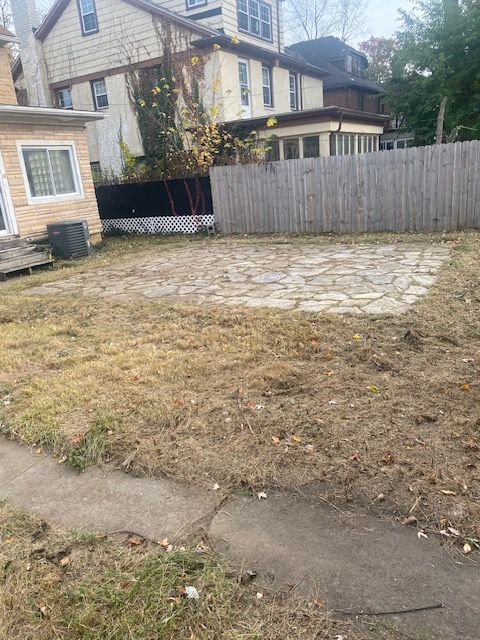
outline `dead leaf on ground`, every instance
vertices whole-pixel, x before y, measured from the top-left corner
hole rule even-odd
[[[472,548],[470,544],[466,543],[463,548],[463,551],[466,556],[472,552]]]
[[[441,493],[446,496],[455,496],[457,495],[456,492],[449,490],[442,490],[444,489],[440,490]]]
[[[382,459],[382,460],[386,465],[390,465],[395,463],[395,457],[393,453],[389,451],[386,451]]]
[[[415,516],[411,515],[408,516],[407,517],[406,516],[402,522],[402,524],[405,526],[413,525],[417,523],[417,519]]]
[[[64,557],[60,559],[59,563],[62,568],[63,568],[67,567],[70,563],[71,559],[70,560],[70,556],[64,556]]]
[[[132,546],[138,546],[142,545],[145,541],[145,539],[135,534],[131,535],[128,539],[128,543]]]

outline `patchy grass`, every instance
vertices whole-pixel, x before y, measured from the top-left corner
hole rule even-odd
[[[349,504],[401,518],[412,509],[420,525],[437,529],[452,525],[473,538],[480,536],[480,379],[480,235],[472,233],[425,237],[409,235],[407,241],[450,242],[454,255],[429,295],[402,317],[348,317],[257,309],[201,307],[143,300],[127,304],[100,299],[22,295],[24,286],[65,275],[60,270],[2,288],[0,304],[0,385],[5,399],[3,429],[14,438],[46,447],[79,469],[102,461],[125,466],[135,474],[161,474],[196,484],[228,488],[273,486],[324,499],[347,508]],[[114,262],[143,249],[168,251],[180,240],[117,239],[94,261],[70,267],[71,273]],[[337,238],[308,238],[308,242],[331,243]],[[369,236],[364,241],[383,241],[385,237]],[[392,241],[403,241],[405,236],[391,236]]]
[[[125,640],[131,638],[138,640],[278,640],[310,640],[314,638],[331,638],[348,633],[349,640],[393,640],[399,636],[387,629],[367,624],[357,629],[313,605],[302,605],[297,602],[281,602],[265,593],[263,600],[257,600],[255,586],[243,586],[239,580],[240,574],[229,569],[203,546],[202,551],[177,549],[167,552],[160,545],[137,538],[135,545],[129,544],[129,535],[109,537],[80,532],[63,532],[0,503],[0,640]],[[194,586],[199,592],[199,600],[189,599],[183,595],[186,586]]]

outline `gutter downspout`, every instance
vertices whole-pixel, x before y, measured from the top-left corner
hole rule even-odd
[[[277,16],[277,21],[278,41],[278,52],[282,54],[281,45],[281,29],[280,8],[280,2],[283,0],[276,0]]]
[[[342,129],[343,121],[343,117],[344,115],[342,111],[340,114],[338,127],[335,131],[330,133],[330,154],[332,157],[333,137],[333,136],[340,132]]]

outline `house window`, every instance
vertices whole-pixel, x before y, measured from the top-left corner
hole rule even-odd
[[[102,177],[102,172],[100,162],[96,161],[90,163],[90,166],[94,182],[100,180]]]
[[[73,109],[73,104],[71,92],[71,87],[66,87],[57,90],[56,95],[58,106],[63,109]]]
[[[187,8],[187,9],[194,8],[198,6],[203,6],[207,4],[207,0],[186,0]]]
[[[300,158],[300,140],[297,138],[290,139],[283,139],[284,157],[285,160],[298,159]]]
[[[81,20],[82,32],[85,35],[96,33],[98,30],[97,13],[96,15],[95,0],[78,0],[78,6]]]
[[[271,162],[280,161],[280,142],[278,138],[273,138],[268,141],[268,145],[266,153],[266,161]]]
[[[290,107],[292,111],[298,110],[298,102],[297,79],[297,75],[293,73],[289,73],[289,85],[290,103]]]
[[[349,155],[357,153],[357,136],[353,134],[333,134],[332,137],[331,151],[331,155]]]
[[[270,5],[259,0],[237,0],[237,11],[238,27],[240,31],[247,32],[257,37],[271,41],[272,39],[272,11]]]
[[[249,75],[248,62],[244,60],[239,60],[238,65],[239,79],[241,98],[241,103],[244,114],[248,117],[250,116],[250,92]]]
[[[303,146],[304,150],[303,155],[304,158],[316,158],[320,156],[320,142],[318,134],[317,136],[311,136],[303,138]]]
[[[47,146],[27,145],[21,145],[20,149],[25,180],[28,187],[28,194],[30,198],[36,200],[45,198],[49,199],[68,196],[70,197],[82,195],[80,179],[74,152],[73,145],[51,145]]]
[[[262,64],[262,75],[263,95],[264,107],[273,107],[272,81],[272,69],[268,65]]]
[[[105,81],[105,79],[101,79],[92,81],[91,85],[93,94],[94,102],[94,106],[96,110],[104,109],[108,107],[108,99]]]

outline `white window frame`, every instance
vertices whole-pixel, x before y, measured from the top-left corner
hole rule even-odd
[[[293,72],[289,72],[289,102],[291,111],[299,111],[299,105],[298,84],[298,75]],[[295,103],[295,107],[292,106],[292,97],[294,97]],[[292,78],[293,80],[293,91],[292,88]]]
[[[264,107],[269,108],[274,108],[273,89],[273,71],[272,67],[267,64],[262,63],[262,85],[263,101]],[[270,97],[269,102],[265,102],[265,89],[267,89]],[[265,77],[264,75],[265,71],[268,75],[268,84],[265,84]]]
[[[238,0],[237,1],[237,25],[240,32],[245,33],[268,42],[273,42],[273,22],[272,5],[261,0],[243,0],[247,7],[247,11],[240,10]],[[239,14],[246,16],[248,25],[247,30],[239,26]],[[252,18],[258,21],[258,33],[252,30]],[[263,25],[269,25],[269,38],[263,35]],[[262,8],[268,12],[268,21],[262,18]],[[252,5],[255,6],[255,11],[257,11],[259,15],[252,15]]]
[[[63,87],[56,90],[56,94],[59,107],[66,110],[73,109],[73,100],[72,96],[71,87]],[[66,106],[62,105],[62,100],[60,96],[64,91],[68,91],[70,96],[71,105],[70,106]]]
[[[189,9],[207,5],[207,0],[186,0],[186,5],[188,10]]]
[[[98,78],[91,81],[91,84],[95,110],[101,111],[109,108],[109,104],[108,93],[106,85],[106,81],[105,78]],[[97,94],[96,89],[96,83],[103,82],[105,89],[104,93]],[[98,106],[98,102],[97,100],[99,96],[106,96],[107,101],[107,105],[103,106]]]
[[[251,85],[250,72],[249,61],[245,59],[238,58],[238,79],[240,90],[240,105],[242,113],[242,117],[246,118],[250,118],[252,115],[252,104]],[[247,85],[242,85],[240,81],[240,65],[244,65],[246,70],[247,80]],[[248,98],[248,104],[242,105],[243,87],[247,87],[248,92],[245,94]]]
[[[80,16],[82,31],[83,35],[87,35],[97,33],[99,29],[98,26],[98,18],[96,9],[95,0],[92,0],[93,6],[93,11],[84,12],[82,4],[82,0],[77,0],[78,4],[78,8]],[[92,15],[92,13],[95,17],[95,28],[87,30],[85,26],[85,22],[84,18],[88,15]]]
[[[28,204],[33,205],[48,203],[54,203],[84,199],[85,197],[75,142],[73,141],[55,140],[51,141],[45,140],[23,140],[17,142],[17,148]],[[34,196],[31,194],[30,187],[23,151],[28,149],[52,150],[68,150],[70,155],[70,159],[75,187],[75,192],[64,194],[41,196]]]

